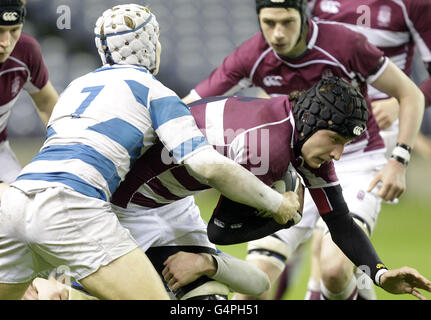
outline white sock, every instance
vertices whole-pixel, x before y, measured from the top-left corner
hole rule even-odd
[[[366,282],[364,277],[368,277],[362,272],[356,270],[355,275],[355,276],[357,280],[358,294],[358,296],[360,296],[362,300],[377,300],[377,297],[375,291],[374,284],[371,279],[367,278]]]
[[[307,286],[307,291],[304,300],[318,300],[320,296],[320,281],[317,281],[313,278],[309,278],[309,280]]]

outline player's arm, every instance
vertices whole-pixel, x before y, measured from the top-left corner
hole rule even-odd
[[[249,171],[232,160],[223,156],[213,149],[209,148],[197,153],[185,160],[184,163],[190,170],[193,175],[203,183],[208,185],[220,191],[223,195],[232,200],[240,203],[270,212],[277,223],[284,224],[295,216],[299,206],[298,195],[293,192],[289,192],[281,194],[265,184]]]
[[[72,287],[64,284],[53,278],[46,279],[42,278],[35,278],[23,296],[22,300],[98,300],[98,299]]]
[[[383,169],[377,173],[370,185],[368,191],[371,191],[381,181],[383,186],[379,189],[378,194],[381,198],[387,201],[391,201],[400,196],[404,191],[406,187],[405,177],[406,173],[406,167],[410,158],[410,151],[416,140],[422,120],[424,109],[424,96],[419,88],[397,67],[392,62],[388,60],[388,65],[382,73],[372,84],[376,89],[398,100],[399,106],[399,131],[397,141],[400,145],[395,148],[392,152],[392,156]]]
[[[362,268],[370,271],[369,275],[376,285],[380,286],[387,291],[394,294],[409,293],[414,295],[419,298],[423,298],[415,288],[423,289],[431,292],[431,282],[422,276],[414,269],[406,267],[392,270],[388,270],[382,262],[365,232],[359,226],[354,220],[344,200],[341,187],[338,185],[324,188],[325,197],[329,204],[332,210],[321,215],[328,227],[332,239],[348,258],[357,266],[365,266],[368,268]],[[320,191],[310,190],[314,199]]]
[[[49,80],[44,87],[39,91],[35,93],[31,94],[31,97],[36,106],[39,115],[41,119],[45,126],[47,125],[53,109],[58,99],[58,94],[53,86]]]
[[[398,100],[400,108],[399,115],[400,126],[398,138],[398,142],[409,146],[413,146],[420,128],[424,111],[425,101],[423,93],[421,91],[405,73],[389,60],[388,59],[388,64],[383,72],[371,85],[380,91]]]
[[[171,289],[175,290],[196,280],[201,276],[207,276],[219,282],[226,284],[233,291],[247,294],[258,295],[269,289],[269,280],[265,273],[244,261],[223,253],[216,255],[212,255],[204,253],[199,254],[180,251],[167,259],[164,263],[165,267],[161,273]]]

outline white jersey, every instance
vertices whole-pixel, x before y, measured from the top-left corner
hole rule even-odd
[[[159,139],[171,153],[177,164],[204,147],[210,147],[197,127],[189,109],[172,90],[168,89],[145,69],[129,65],[107,65],[73,81],[61,95],[49,121],[47,138],[38,155],[23,169],[14,186],[28,193],[54,186],[65,185],[83,194],[108,201],[137,158]]]

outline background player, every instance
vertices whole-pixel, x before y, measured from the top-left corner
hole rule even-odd
[[[431,1],[399,1],[377,0],[355,1],[346,0],[336,1],[315,0],[310,2],[311,15],[318,19],[340,24],[367,37],[368,41],[380,49],[395,64],[408,75],[410,75],[416,46],[426,66],[431,62],[431,31],[426,22],[431,13]],[[372,101],[371,105],[387,149],[386,156],[390,156],[392,150],[395,146],[398,132],[398,122],[399,104],[397,99],[390,97],[369,85],[368,91]],[[330,289],[327,295],[331,295],[331,291],[337,293],[341,289],[334,287],[331,283],[330,276],[326,273],[342,275],[349,270],[350,263],[347,259],[343,262],[336,258],[339,254],[336,248],[332,254],[325,255],[325,259],[340,262],[333,266],[331,271],[325,270],[322,287]],[[306,296],[311,299],[320,298],[320,286],[318,264],[320,257],[320,250],[313,248],[312,269],[312,276],[309,282],[309,291]],[[431,78],[428,78],[419,86],[425,97],[425,106],[429,106],[431,102]],[[362,299],[375,299],[375,292],[365,288],[358,291],[358,297]],[[418,149],[426,154],[429,143],[426,137],[419,133],[418,140],[419,144]],[[314,234],[313,246],[321,247],[322,234],[318,229]]]
[[[18,175],[21,169],[21,166],[10,146],[7,137],[7,123],[13,106],[16,102],[21,91],[24,90],[29,93],[36,107],[43,124],[47,124],[53,108],[58,99],[58,95],[48,78],[48,71],[43,60],[41,50],[37,41],[29,35],[22,32],[26,14],[25,0],[0,0],[0,87],[2,93],[0,97],[0,161],[1,165],[0,176],[0,190],[4,190]]]

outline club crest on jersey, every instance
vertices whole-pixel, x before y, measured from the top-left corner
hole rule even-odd
[[[271,75],[264,77],[263,81],[264,85],[268,87],[273,86],[282,86],[282,82],[280,82],[284,79],[281,76],[277,75]]]
[[[19,16],[17,12],[11,11],[7,11],[2,14],[2,20],[5,21],[17,21],[19,18]]]
[[[324,12],[334,14],[339,13],[339,7],[341,6],[340,2],[331,0],[322,0],[320,4],[320,9]]]
[[[391,9],[389,6],[385,5],[384,5],[380,7],[377,19],[378,21],[378,26],[384,27],[388,27],[390,23],[391,19]]]
[[[363,132],[364,130],[365,129],[360,126],[355,126],[355,128],[353,130],[353,134],[357,136],[360,136]]]
[[[18,92],[20,88],[20,82],[19,78],[15,78],[12,83],[11,90],[12,97],[13,96],[15,96]]]

